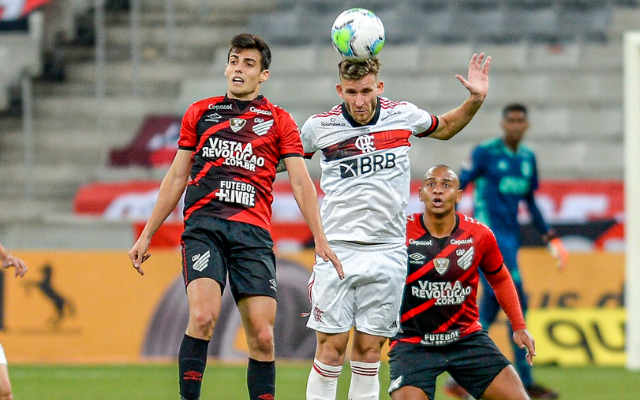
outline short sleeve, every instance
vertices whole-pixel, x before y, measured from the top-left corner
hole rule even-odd
[[[425,137],[431,134],[437,129],[439,122],[438,117],[431,114],[425,110],[419,108],[415,105],[411,103],[407,103],[407,109],[406,120],[410,127],[411,131],[418,137]]]
[[[278,133],[280,140],[280,154],[281,158],[294,157],[303,157],[303,151],[298,128],[291,114],[283,110],[279,110],[278,119]]]
[[[197,147],[198,141],[196,127],[199,116],[197,113],[197,109],[194,104],[191,104],[183,116],[179,139],[178,143],[179,149],[194,151]]]
[[[493,233],[488,227],[483,226],[484,230],[483,235],[482,258],[479,266],[482,271],[489,274],[497,272],[504,262],[502,255],[497,244],[497,242]]]
[[[304,155],[305,158],[311,158],[316,151],[318,151],[317,144],[316,136],[312,126],[311,120],[311,116],[305,123],[302,128],[300,137],[301,137]]]

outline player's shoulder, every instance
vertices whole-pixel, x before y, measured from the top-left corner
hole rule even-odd
[[[407,238],[411,238],[420,237],[424,233],[424,229],[421,221],[423,213],[415,213],[406,216]]]
[[[461,213],[455,213],[458,215],[460,223],[459,224],[459,228],[469,232],[474,236],[480,238],[478,239],[483,239],[487,236],[492,236],[493,234],[490,228],[485,224],[465,214]]]
[[[523,144],[521,143],[518,147],[518,152],[526,156],[535,158],[535,154],[532,148],[525,144]]]
[[[474,149],[474,152],[482,154],[490,153],[491,154],[499,153],[503,152],[504,146],[501,138],[492,138],[479,143]]]
[[[308,117],[303,126],[304,127],[303,131],[310,130],[317,131],[321,129],[331,129],[348,127],[347,122],[343,115],[342,105],[340,104],[331,108],[331,110],[315,114]]]
[[[408,110],[417,109],[418,107],[414,104],[410,102],[406,101],[395,101],[385,97],[379,97],[380,105],[382,110],[393,110],[393,109],[401,111],[404,110]]]
[[[322,121],[326,119],[330,119],[342,116],[342,103],[334,106],[328,111],[323,112],[314,114],[309,117],[307,121],[313,121],[319,124]]]
[[[192,103],[189,107],[197,109],[205,109],[217,110],[222,108],[227,105],[221,104],[226,100],[224,95],[219,96],[211,97],[199,100]],[[228,108],[231,109],[232,107],[231,103],[229,103]]]

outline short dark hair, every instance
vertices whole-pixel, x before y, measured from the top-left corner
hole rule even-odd
[[[259,51],[261,56],[260,65],[261,63],[261,71],[268,70],[271,62],[271,52],[267,42],[258,35],[247,33],[242,33],[233,37],[231,41],[227,59],[228,62],[232,52],[237,52],[243,49],[255,49]]]
[[[506,118],[508,113],[516,111],[517,112],[521,112],[527,115],[527,109],[523,104],[517,103],[512,103],[507,105],[503,108],[502,115],[503,113],[503,118]]]
[[[356,61],[343,58],[339,64],[339,78],[347,80],[358,80],[372,72],[377,78],[380,68],[380,61],[376,58],[372,58],[361,61]]]

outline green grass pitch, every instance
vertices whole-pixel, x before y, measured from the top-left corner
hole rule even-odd
[[[179,400],[177,381],[177,364],[163,365],[155,364],[95,366],[87,365],[54,365],[38,366],[9,364],[9,368],[15,400],[72,400],[76,399],[103,400],[133,399],[138,400]],[[627,400],[640,397],[640,372],[632,372],[622,368],[584,367],[580,368],[540,367],[533,372],[538,380],[560,391],[562,400]],[[205,373],[202,399],[248,399],[245,381],[246,377],[245,366],[210,362]],[[277,368],[277,400],[303,400],[310,362],[297,362],[279,361]],[[389,399],[386,390],[389,382],[388,364],[383,363],[381,370],[381,400]],[[346,366],[339,382],[338,399],[343,400],[347,398],[349,374]],[[435,400],[451,400],[438,389]]]

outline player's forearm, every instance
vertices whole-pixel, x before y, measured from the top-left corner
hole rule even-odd
[[[301,181],[296,183],[292,182],[293,193],[294,197],[303,216],[312,233],[315,240],[326,240],[322,225],[318,204],[317,193],[314,185],[311,179],[301,179]]]
[[[526,329],[526,326],[524,318],[516,289],[508,269],[503,265],[500,271],[495,274],[485,274],[487,280],[494,291],[499,304],[510,322],[514,331],[520,329]]]
[[[0,260],[5,260],[10,255],[0,243]]]
[[[140,236],[150,240],[157,230],[176,207],[186,187],[188,181],[188,177],[181,177],[173,175],[170,171],[164,179],[160,187],[156,204],[149,219]]]
[[[442,140],[448,140],[453,137],[458,133],[469,123],[480,108],[484,100],[485,96],[475,95],[470,95],[460,106],[440,116],[441,122],[437,131],[430,135],[430,137]]]

